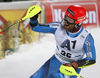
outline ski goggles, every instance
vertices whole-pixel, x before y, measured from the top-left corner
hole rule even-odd
[[[66,15],[64,17],[64,21],[67,21],[68,24],[74,24],[75,22],[75,20],[71,18]]]

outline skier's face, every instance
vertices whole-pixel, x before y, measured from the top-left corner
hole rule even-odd
[[[65,29],[65,30],[69,31],[73,29],[75,25],[74,22],[76,21],[72,19],[65,15],[64,19],[65,23],[64,27]]]

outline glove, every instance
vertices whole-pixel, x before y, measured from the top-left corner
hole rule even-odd
[[[31,18],[30,19],[34,21],[37,20],[37,19],[39,15],[40,13],[41,15],[41,10],[40,12]]]
[[[30,26],[33,27],[37,26],[38,22],[37,17],[38,19],[38,15],[42,12],[40,10],[40,12],[31,18],[29,18],[33,21],[31,22],[30,20]]]
[[[73,67],[75,69],[79,68],[78,67],[78,66],[77,62],[71,62],[73,63],[68,63],[64,65],[66,66]]]

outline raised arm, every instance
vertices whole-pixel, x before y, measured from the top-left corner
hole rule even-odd
[[[40,13],[31,18],[30,19],[30,27],[33,31],[38,32],[47,33],[51,33],[55,34],[55,32],[57,28],[55,28],[51,26],[50,27],[51,23],[49,24],[39,24],[37,19],[39,15],[41,12]]]

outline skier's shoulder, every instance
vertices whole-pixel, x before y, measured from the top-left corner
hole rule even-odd
[[[86,31],[88,30],[83,27],[81,27],[81,35],[87,36],[89,33],[90,32]]]
[[[83,28],[83,33],[82,31],[81,37],[85,38],[86,42],[87,41],[93,40],[94,42],[94,39],[92,35],[87,29]]]

